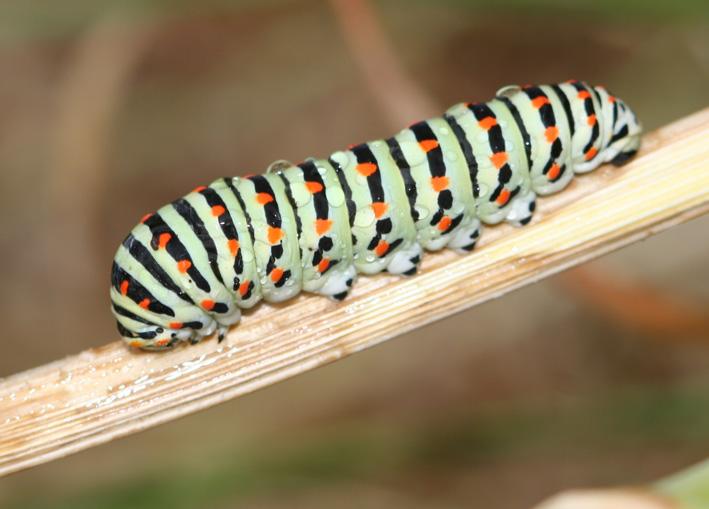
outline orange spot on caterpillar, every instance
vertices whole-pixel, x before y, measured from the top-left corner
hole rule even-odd
[[[237,239],[229,239],[227,243],[229,250],[234,257],[235,257],[238,251],[239,247],[239,243]]]
[[[271,273],[270,276],[271,279],[274,283],[279,281],[282,277],[284,272],[282,269],[278,268],[274,268]]]
[[[584,100],[590,98],[590,94],[588,91],[584,90],[583,91],[579,91],[577,96],[579,100],[580,99]]]
[[[137,348],[143,346],[143,342],[134,340],[130,342],[130,345]]]
[[[585,158],[587,161],[593,159],[593,156],[594,158],[598,151],[598,149],[596,148],[592,148],[585,154]]]
[[[212,309],[215,305],[214,301],[210,299],[205,299],[200,303],[203,308],[208,311]]]
[[[150,300],[146,298],[145,298],[138,304],[140,307],[146,310],[148,310],[149,304],[150,304]]]
[[[498,125],[497,119],[491,116],[488,116],[478,122],[479,127],[487,131],[491,129],[494,126]]]
[[[610,103],[612,103],[616,102],[616,97],[614,96],[609,96],[608,100],[609,100]]]
[[[211,211],[213,216],[217,217],[225,213],[226,211],[224,207],[220,205],[217,205],[212,207]]]
[[[439,221],[437,228],[441,231],[445,231],[449,228],[452,223],[451,217],[445,216]]]
[[[557,164],[553,164],[548,173],[547,172],[547,177],[549,180],[553,180],[557,178],[560,173],[560,168]]]
[[[318,265],[318,268],[319,272],[323,273],[328,268],[330,264],[330,260],[326,258],[323,258]]]
[[[385,241],[381,240],[378,244],[375,249],[375,253],[379,256],[384,256],[384,255],[387,251],[389,248],[389,244]]]
[[[169,328],[172,329],[180,329],[183,327],[183,323],[181,322],[170,322],[169,324]]]
[[[333,221],[328,219],[317,219],[315,222],[315,227],[317,235],[322,235],[329,231],[333,224]]]
[[[274,245],[280,241],[286,234],[279,228],[269,226],[268,231],[268,239],[271,244]]]
[[[154,214],[152,213],[148,213],[141,219],[141,223],[143,223]]]
[[[508,154],[505,152],[498,152],[490,156],[490,160],[493,164],[498,171],[508,160]]]
[[[539,96],[541,97],[537,97],[532,100],[532,104],[535,109],[539,109],[543,106],[550,103],[550,102],[548,98],[544,96]]]
[[[200,186],[196,188],[192,191],[194,193],[198,193],[206,189],[206,187],[204,186]]]
[[[169,241],[170,241],[172,237],[170,233],[163,233],[159,235],[159,240],[158,244],[159,248],[164,249]]]
[[[243,297],[248,291],[249,289],[249,285],[250,281],[249,280],[245,280],[244,282],[240,284],[238,290],[239,294]]]
[[[509,201],[510,197],[510,193],[507,189],[503,189],[497,199],[496,202],[498,205],[503,206]]]
[[[306,187],[310,192],[314,194],[320,192],[323,188],[322,184],[321,184],[317,182],[309,181],[304,183]]]
[[[433,139],[426,139],[428,140],[423,140],[418,143],[421,149],[427,152],[436,148],[440,146],[437,140]]]
[[[595,114],[590,114],[587,121],[589,126],[594,126],[596,123],[597,122]]]
[[[125,280],[121,283],[120,287],[120,291],[122,295],[127,295],[128,288],[129,286],[129,282],[126,280]]]
[[[158,346],[164,346],[170,342],[170,340],[168,339],[163,339],[161,340],[160,340],[155,343],[157,347]]]
[[[383,202],[375,202],[371,204],[371,207],[374,212],[375,216],[377,219],[381,217],[387,210],[388,208],[388,204]]]
[[[436,192],[440,192],[448,187],[450,182],[449,177],[445,176],[438,177],[431,177],[430,182],[432,187]]]
[[[178,271],[183,274],[185,274],[192,264],[189,260],[182,260],[177,263]]]
[[[545,136],[546,140],[550,143],[552,143],[557,139],[559,131],[558,127],[554,126],[549,126],[545,131]]]
[[[256,200],[259,204],[263,206],[273,201],[275,199],[270,194],[266,193],[258,193],[256,196]]]
[[[367,177],[377,171],[377,166],[373,163],[361,163],[357,164],[356,169],[359,173],[365,177]]]

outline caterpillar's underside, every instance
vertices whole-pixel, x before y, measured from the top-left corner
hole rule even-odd
[[[502,88],[490,103],[458,103],[440,117],[416,123],[390,139],[364,143],[332,154],[328,159],[311,159],[295,166],[284,163],[273,165],[266,174],[217,180],[143,218],[119,248],[113,264],[111,297],[120,333],[133,346],[156,349],[172,346],[180,340],[197,341],[218,329],[220,336],[240,319],[241,311],[263,299],[274,302],[289,299],[302,290],[343,299],[359,273],[388,272],[407,275],[415,274],[423,252],[449,247],[461,252],[472,250],[479,235],[481,222],[489,224],[507,221],[522,225],[530,221],[537,197],[563,189],[575,173],[589,172],[604,162],[623,163],[638,151],[641,129],[631,109],[604,89],[573,81],[558,85]]]

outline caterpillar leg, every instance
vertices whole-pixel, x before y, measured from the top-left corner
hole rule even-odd
[[[508,214],[504,220],[516,226],[523,226],[529,223],[536,208],[536,200],[537,196],[535,192],[530,190],[526,193],[517,197],[516,198]]]
[[[357,273],[355,268],[353,265],[349,265],[348,267],[342,270],[328,274],[328,279],[321,287],[311,292],[319,295],[326,296],[338,301],[343,300],[347,295],[351,287],[357,279]]]
[[[448,246],[460,254],[465,254],[473,250],[480,235],[481,223],[478,219],[473,219],[461,225],[453,232]]]
[[[392,254],[390,262],[386,270],[393,274],[398,274],[408,276],[414,275],[417,271],[423,254],[423,250],[419,244],[414,242],[410,246],[408,249],[398,250]]]

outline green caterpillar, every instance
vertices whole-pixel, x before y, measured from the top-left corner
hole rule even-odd
[[[196,342],[217,330],[221,341],[228,328],[239,321],[242,308],[250,308],[262,299],[273,302],[287,300],[303,290],[344,300],[358,273],[372,274],[383,271],[407,275],[415,274],[424,250],[451,248],[464,253],[474,248],[482,223],[493,224],[506,221],[521,225],[530,222],[537,197],[564,189],[574,174],[590,171],[606,161],[621,165],[639,150],[641,128],[632,110],[603,88],[572,81],[552,86],[504,87],[491,102],[455,105],[441,117],[415,123],[392,138],[364,143],[332,154],[328,159],[311,159],[297,165],[275,164],[263,175],[219,179],[144,217],[120,246],[113,262],[111,297],[121,336],[133,346],[151,349],[169,348],[182,340]]]

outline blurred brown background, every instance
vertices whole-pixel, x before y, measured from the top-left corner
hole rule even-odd
[[[141,216],[215,178],[263,171],[273,160],[321,157],[350,144],[391,135],[409,123],[461,101],[487,100],[504,84],[553,83],[574,78],[605,85],[629,103],[649,131],[709,105],[709,5],[704,2],[646,0],[581,2],[545,1],[263,1],[143,2],[5,0],[0,6],[0,320],[2,324],[1,377],[118,339],[108,300],[109,271],[114,250]],[[178,421],[0,480],[0,507],[451,507],[525,508],[566,487],[646,483],[709,456],[709,263],[709,218],[705,217],[599,260],[572,274],[555,277],[332,365]]]

